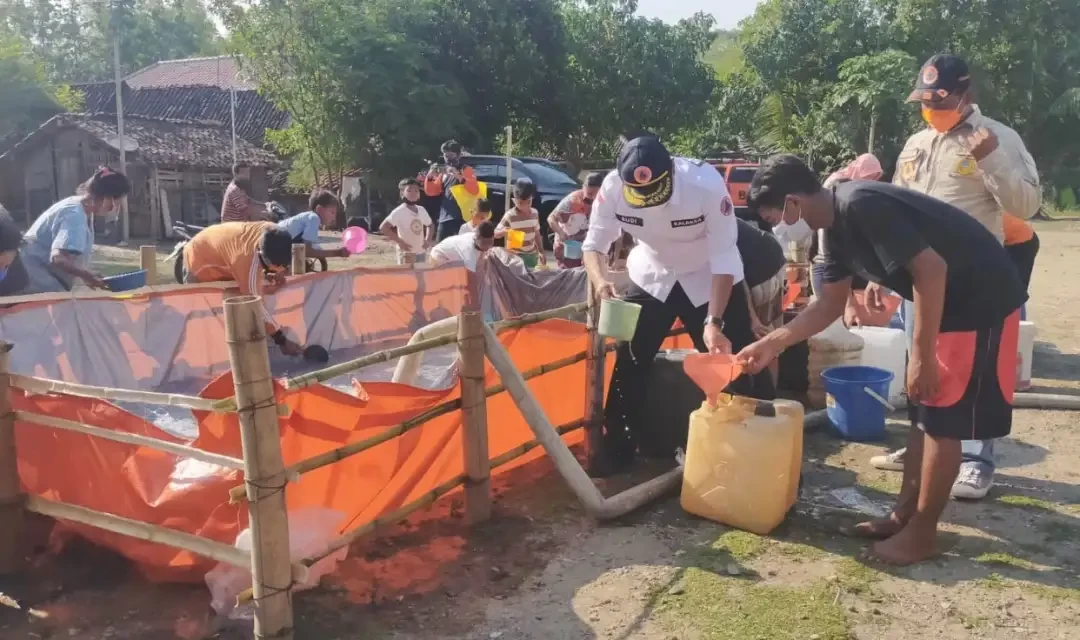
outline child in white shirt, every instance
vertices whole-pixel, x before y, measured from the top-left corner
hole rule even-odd
[[[421,195],[421,185],[416,178],[406,178],[399,183],[400,194],[403,202],[389,214],[380,226],[380,233],[394,241],[398,246],[397,256],[399,265],[406,265],[424,262],[426,249],[434,245],[434,227],[428,213],[419,203]]]

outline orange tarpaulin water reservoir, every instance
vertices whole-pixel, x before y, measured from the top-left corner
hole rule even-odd
[[[28,493],[174,529],[230,544],[247,524],[247,507],[229,504],[228,490],[242,482],[239,473],[139,447],[16,422],[20,477]],[[289,511],[311,506],[326,507],[344,515],[337,529],[344,533],[423,496],[435,487],[464,473],[460,411],[454,411],[346,460],[308,473],[286,488]],[[315,386],[288,393],[278,386],[278,399],[290,412],[280,420],[282,452],[286,465],[371,437],[458,396],[458,387],[439,391],[386,382],[365,382],[366,399],[326,386]],[[200,579],[215,563],[189,553],[79,525],[61,523],[62,528],[79,533],[130,558],[152,579],[174,581]],[[62,396],[30,396],[14,392],[15,409],[173,441],[177,440],[139,417],[106,402]],[[499,335],[519,370],[529,369],[585,351],[585,326],[562,320],[552,320]],[[532,379],[527,382],[555,426],[581,419],[584,407],[585,361]],[[532,439],[532,434],[508,394],[502,393],[487,399],[489,454],[493,459]],[[241,457],[238,415],[196,412],[199,434],[193,445],[207,451]],[[215,399],[233,395],[231,373],[215,379],[200,395]],[[496,471],[506,471],[543,455],[539,448]],[[583,434],[578,430],[563,437],[569,443],[580,442]],[[498,384],[498,376],[487,366],[486,385]],[[614,358],[608,358],[609,375]]]

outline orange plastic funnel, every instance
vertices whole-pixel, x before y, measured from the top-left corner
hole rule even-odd
[[[730,354],[707,354],[695,353],[687,356],[684,361],[684,371],[704,392],[709,403],[715,405],[716,399],[732,381],[739,377],[743,371],[742,365],[736,361],[735,356]]]
[[[802,290],[801,284],[789,281],[787,290],[784,297],[782,308],[786,310],[790,307],[799,296]]]

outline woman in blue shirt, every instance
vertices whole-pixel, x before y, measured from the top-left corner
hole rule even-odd
[[[29,282],[22,294],[70,291],[77,277],[90,287],[100,289],[106,286],[102,278],[89,270],[93,244],[93,217],[102,216],[108,221],[116,221],[131,184],[125,175],[103,166],[79,189],[76,195],[59,201],[39,216],[25,235],[25,245],[22,251],[22,258],[29,277]]]

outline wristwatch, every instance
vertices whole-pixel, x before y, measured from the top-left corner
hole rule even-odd
[[[723,318],[710,315],[707,315],[704,322],[705,325],[711,325],[715,326],[722,331],[725,325]]]

